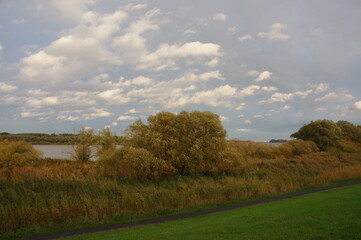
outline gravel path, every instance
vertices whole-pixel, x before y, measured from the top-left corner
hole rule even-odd
[[[116,224],[108,225],[104,226],[87,228],[68,231],[39,236],[30,237],[21,239],[22,240],[46,240],[62,238],[76,235],[92,233],[132,227],[140,226],[159,223],[176,220],[199,216],[241,208],[267,203],[288,199],[309,194],[316,193],[333,189],[360,184],[361,184],[361,181],[332,186],[330,186],[302,192],[291,194],[275,197],[244,203],[238,204],[206,210],[175,215],[157,218],[153,219],[141,220],[133,222]]]

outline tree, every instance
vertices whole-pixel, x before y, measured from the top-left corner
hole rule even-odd
[[[318,120],[316,121],[312,121],[308,124],[303,125],[299,130],[291,135],[291,137],[304,140],[305,141],[312,141],[316,143],[320,150],[327,150],[337,145],[337,141],[343,139],[343,132],[341,128],[331,120]]]
[[[71,155],[74,160],[82,162],[90,161],[93,156],[92,146],[95,142],[95,137],[93,131],[93,129],[89,128],[82,128],[76,137],[76,144],[74,147],[74,151]]]
[[[338,121],[336,124],[342,129],[343,133],[343,139],[351,141],[361,143],[361,130],[360,126],[357,126],[349,122],[345,121]]]
[[[96,143],[97,147],[97,154],[100,159],[102,155],[107,154],[108,154],[115,151],[116,149],[116,138],[111,131],[109,127],[108,127],[104,129],[99,133],[99,136]]]
[[[125,130],[125,134],[122,145],[128,147],[143,148],[150,152],[155,157],[167,161],[181,174],[187,175],[202,174],[213,174],[217,172],[221,169],[222,162],[227,143],[225,138],[226,132],[221,123],[219,116],[210,112],[202,112],[198,111],[190,112],[182,111],[181,113],[175,114],[168,112],[162,112],[148,118],[148,126],[140,120],[131,125]]]
[[[35,150],[31,144],[23,141],[14,141],[2,140],[4,141],[0,141],[0,167],[4,167],[23,166],[27,164],[30,164],[34,162],[40,158],[41,153]]]

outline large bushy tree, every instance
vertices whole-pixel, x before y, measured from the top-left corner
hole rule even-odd
[[[190,112],[183,111],[178,114],[167,112],[161,112],[148,118],[148,125],[139,120],[130,126],[125,130],[125,137],[122,144],[126,147],[132,147],[145,149],[151,153],[154,157],[167,161],[177,170],[179,174],[191,175],[198,174],[212,174],[219,171],[226,147],[226,132],[222,125],[219,116],[210,112],[202,112],[198,111]]]
[[[308,141],[312,141],[316,143],[318,147],[322,150],[327,150],[331,148],[336,146],[338,141],[344,138],[344,134],[342,129],[337,124],[330,120],[318,120],[316,121],[312,121],[308,124],[303,125],[299,130],[291,135],[291,137]]]

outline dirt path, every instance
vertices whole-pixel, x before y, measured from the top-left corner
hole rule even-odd
[[[177,220],[209,214],[220,212],[257,205],[267,203],[283,200],[305,195],[324,191],[354,185],[361,184],[361,181],[332,186],[330,186],[307,191],[275,197],[244,203],[212,209],[175,215],[157,218],[126,223],[108,225],[106,226],[94,227],[69,231],[50,234],[47,235],[30,237],[21,239],[22,240],[46,240],[62,238],[76,235],[92,233],[132,227],[140,226],[165,222],[170,221]]]

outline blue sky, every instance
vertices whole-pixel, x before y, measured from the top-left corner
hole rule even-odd
[[[360,82],[361,56],[361,2],[357,0],[319,0],[315,1],[257,0],[253,1],[237,0],[218,1],[210,0],[176,1],[156,0],[150,1],[102,0],[0,0],[0,131],[60,133],[78,131],[81,127],[89,126],[97,130],[109,125],[119,135],[122,130],[137,119],[144,119],[160,111],[179,112],[183,110],[211,111],[220,115],[229,137],[234,138],[264,141],[274,138],[286,138],[304,124],[317,119],[345,120],[361,125],[361,86]]]

